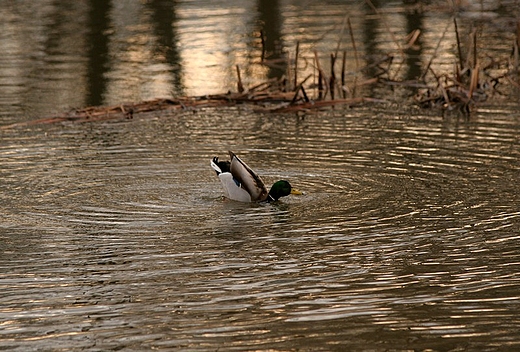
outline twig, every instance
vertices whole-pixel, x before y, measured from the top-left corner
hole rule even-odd
[[[394,34],[391,30],[387,22],[383,16],[382,16],[378,10],[373,4],[371,0],[365,0],[365,3],[368,4],[375,13],[381,20],[387,31],[390,35],[394,43],[396,44],[399,51],[403,56],[404,54],[403,50],[402,48]]]
[[[518,71],[519,66],[519,62],[518,53],[520,46],[520,20],[517,20],[516,37],[516,42],[515,40],[516,46],[515,67],[516,71]]]
[[[260,31],[261,45],[262,49],[261,56],[261,62],[264,62],[265,58],[266,46],[265,40],[265,36],[263,31]]]
[[[455,30],[456,40],[458,53],[459,63],[459,68],[462,72],[463,66],[462,61],[462,55],[460,39],[457,22],[456,17],[453,17],[454,26]]]
[[[438,41],[433,53],[429,61],[423,74],[420,79],[423,80],[424,80],[426,75],[428,72],[431,65],[433,61],[436,57],[438,49],[439,49],[441,43],[444,39],[450,24],[448,23],[443,32],[442,33],[441,37]]]
[[[240,71],[240,69],[238,65],[236,65],[236,69],[238,80],[237,85],[237,89],[239,93],[243,93],[244,91],[244,87],[242,83]]]
[[[477,54],[477,30],[475,29],[472,33],[473,51],[473,60],[471,68],[472,67],[476,67],[478,59]]]
[[[334,53],[331,53],[330,58],[330,64],[331,74],[329,80],[329,88],[332,101],[333,100],[335,99],[335,82],[336,78],[335,73],[335,64],[336,58]]]
[[[336,58],[338,55],[341,44],[343,37],[344,32],[347,20],[348,20],[348,16],[345,16],[342,22],[342,24],[338,39],[338,40],[334,54]]]
[[[468,101],[471,101],[473,96],[474,91],[476,91],[478,83],[479,75],[479,65],[477,61],[475,65],[475,66],[472,70],[471,74],[471,78],[468,96]]]
[[[297,41],[296,46],[295,58],[294,63],[294,88],[296,91],[298,79],[298,66],[299,48],[299,41]]]
[[[345,82],[345,78],[346,60],[346,52],[344,49],[343,54],[342,60],[341,77],[341,91],[344,93],[342,94],[344,99],[346,98],[346,94],[345,87],[346,86]]]
[[[324,92],[323,86],[323,82],[324,76],[321,68],[317,51],[315,49],[314,54],[316,63],[316,67],[318,71],[318,100],[322,100],[324,97],[323,90]]]
[[[350,18],[347,18],[347,22],[349,29],[350,37],[354,53],[355,60],[356,66],[356,72],[359,72],[360,68],[359,58],[355,40],[354,37],[351,23]],[[355,75],[354,78],[353,88],[352,95],[355,96],[355,89],[357,81],[357,75]]]
[[[347,20],[351,41],[353,47],[356,65],[356,70],[360,70],[359,69],[360,66],[358,53],[355,40],[354,37],[351,22],[349,17]]]

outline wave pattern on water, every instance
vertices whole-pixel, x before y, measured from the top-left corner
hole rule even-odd
[[[394,348],[446,350],[452,349],[483,350],[518,348],[519,267],[518,148],[518,122],[502,109],[466,122],[403,113],[392,115],[379,111],[339,111],[302,117],[254,114],[244,110],[228,109],[154,120],[138,120],[112,124],[49,126],[36,130],[14,130],[3,136],[0,173],[5,191],[1,193],[0,255],[0,347],[17,351],[48,349],[176,348],[189,350],[226,349],[367,349]],[[287,197],[277,204],[242,204],[223,199],[218,181],[208,164],[213,155],[225,156],[229,148],[235,151],[269,183],[284,177],[307,194],[301,197]]]

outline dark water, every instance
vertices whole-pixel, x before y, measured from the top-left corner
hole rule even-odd
[[[141,350],[145,349],[224,350],[468,350],[472,351],[513,350],[520,348],[519,217],[519,121],[506,108],[490,110],[471,121],[446,120],[412,111],[391,114],[375,109],[323,113],[302,118],[291,115],[259,114],[244,110],[218,110],[104,124],[56,125],[13,130],[3,133],[0,168],[2,182],[0,240],[0,347],[9,350]],[[208,164],[214,154],[224,156],[228,148],[236,151],[269,182],[285,177],[308,194],[288,198],[277,204],[245,204],[222,200],[220,184]]]
[[[520,349],[520,162],[520,111],[515,96],[497,96],[468,116],[380,105],[293,115],[263,114],[244,107],[136,115],[133,119],[107,123],[37,125],[0,130],[0,350],[19,351],[196,350],[479,351],[512,351]],[[299,41],[302,71],[311,72],[315,48],[324,59],[338,46],[347,52],[348,80],[371,78],[372,72],[356,70],[390,53],[403,65],[392,75],[401,80],[416,78],[429,62],[444,32],[442,45],[430,67],[437,73],[452,72],[456,56],[454,31],[444,31],[453,18],[445,2],[373,1],[379,16],[364,2],[344,1],[6,1],[0,0],[0,125],[58,114],[74,107],[228,91],[236,86],[235,64],[241,67],[245,84],[253,84],[284,73]],[[269,183],[284,178],[307,194],[284,199],[276,204],[244,204],[223,200],[220,184],[208,162],[213,155],[224,157],[231,148]],[[481,61],[510,56],[518,12],[515,1],[467,1],[458,13],[460,33],[466,37],[478,25]],[[422,32],[418,46],[401,51],[389,31],[401,39],[418,27]],[[356,62],[345,26],[347,16],[351,20],[360,62]],[[490,72],[499,76],[505,67]],[[264,47],[258,33],[265,34]]]

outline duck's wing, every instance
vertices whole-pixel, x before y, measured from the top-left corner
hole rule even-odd
[[[232,152],[228,151],[231,159],[230,166],[230,171],[232,176],[240,183],[241,187],[245,189],[250,195],[253,202],[258,200],[262,201],[266,199],[268,195],[268,191],[260,177],[246,164]]]

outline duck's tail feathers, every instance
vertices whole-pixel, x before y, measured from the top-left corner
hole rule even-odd
[[[229,172],[230,172],[230,162],[226,161],[220,161],[219,162],[218,157],[215,157],[211,160],[210,164],[211,166],[217,174],[218,175],[222,173]]]
[[[221,172],[222,174],[222,171],[218,165],[217,166],[218,161],[218,157],[214,157],[213,160],[211,160],[210,164],[211,166],[217,174],[218,176]]]

